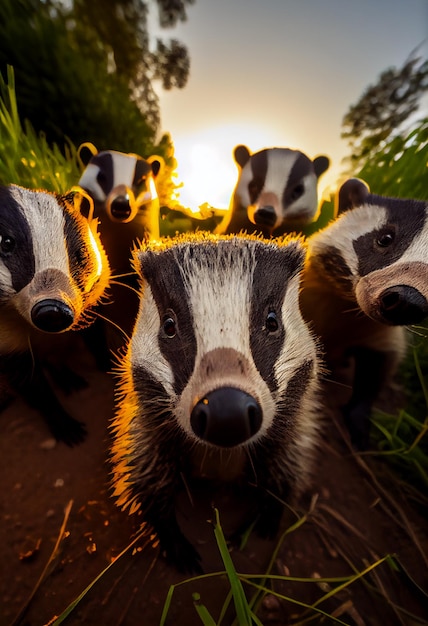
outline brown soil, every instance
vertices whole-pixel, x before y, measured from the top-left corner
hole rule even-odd
[[[88,388],[63,399],[72,414],[87,423],[88,437],[84,443],[73,448],[52,441],[41,416],[26,407],[20,399],[15,400],[0,414],[0,478],[1,484],[0,525],[0,625],[44,625],[61,613],[109,563],[114,563],[66,619],[65,624],[144,626],[158,625],[169,587],[187,578],[167,565],[152,545],[143,543],[114,560],[133,538],[132,521],[116,507],[109,495],[108,423],[113,413],[113,378],[97,371],[90,356],[81,351],[76,366],[89,382]],[[420,508],[398,481],[392,481],[386,462],[352,454],[344,438],[338,411],[329,411],[312,493],[300,506],[298,516],[307,515],[303,523],[285,536],[271,573],[303,578],[348,576],[364,569],[389,554],[395,555],[401,568],[395,568],[387,561],[377,566],[361,581],[354,582],[318,606],[323,610],[350,625],[416,625],[428,623],[427,599],[422,590],[428,591],[428,525]],[[185,531],[202,553],[204,571],[208,573],[224,570],[217,548],[211,523],[213,498],[219,510],[223,529],[232,531],[242,507],[236,494],[225,493],[212,494],[205,490],[195,495],[193,505],[183,499],[180,516]],[[320,615],[306,610],[294,602],[313,603],[335,585],[324,583],[275,581],[273,589],[291,599],[283,602],[269,594],[258,609],[259,620],[266,625],[302,623],[303,616],[316,615],[308,624],[334,623],[331,617],[323,621]],[[197,591],[214,618],[218,618],[229,588],[224,575],[186,583],[175,589],[166,624],[186,626],[201,624],[191,596]],[[231,551],[237,572],[257,575],[266,571],[276,543],[261,540],[251,535],[244,549]],[[291,511],[284,513],[282,531],[293,525],[299,518]],[[59,547],[56,557],[37,586],[59,537]],[[233,606],[221,624],[233,623]],[[337,399],[337,390],[327,389],[327,397]],[[71,506],[62,535],[65,509]],[[245,585],[250,594],[255,590]]]

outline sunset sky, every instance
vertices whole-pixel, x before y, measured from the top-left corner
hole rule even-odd
[[[188,9],[188,21],[171,30],[158,33],[164,38],[177,38],[187,46],[191,61],[190,77],[185,89],[165,92],[159,89],[162,129],[172,135],[179,167],[179,178],[185,185],[180,199],[192,207],[207,201],[215,206],[226,206],[238,175],[231,152],[236,144],[245,143],[253,151],[267,147],[279,146],[300,149],[312,158],[318,154],[328,154],[333,165],[320,181],[320,190],[334,183],[341,169],[341,159],[346,153],[346,144],[340,137],[342,119],[351,104],[357,101],[367,86],[376,82],[380,72],[392,66],[400,67],[412,51],[421,43],[420,53],[428,57],[428,0],[196,0]]]

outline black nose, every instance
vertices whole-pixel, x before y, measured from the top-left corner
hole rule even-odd
[[[384,290],[379,297],[381,315],[387,323],[395,325],[408,325],[422,322],[428,314],[428,303],[425,297],[414,287],[407,285],[398,285]]]
[[[74,314],[70,307],[66,304],[64,302],[52,299],[46,299],[38,302],[34,305],[31,311],[31,317],[32,321],[37,328],[45,332],[56,333],[66,330],[73,324],[74,318]]]
[[[119,195],[111,202],[110,206],[110,210],[113,217],[117,220],[126,221],[130,217],[131,213],[131,208],[128,196],[124,195]]]
[[[228,448],[236,446],[250,439],[260,428],[262,421],[262,410],[257,401],[250,395],[237,388],[224,387],[215,390],[208,394],[195,405],[191,414],[191,425],[194,432],[201,439],[215,445]]]
[[[255,223],[259,225],[263,225],[271,227],[275,225],[276,219],[276,213],[274,207],[267,205],[269,206],[264,206],[257,209],[254,214],[254,219]]]

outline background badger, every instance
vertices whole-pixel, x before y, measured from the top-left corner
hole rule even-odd
[[[107,261],[96,231],[96,222],[89,223],[67,199],[44,191],[33,191],[13,185],[0,188],[0,370],[6,377],[13,390],[22,394],[31,405],[42,411],[55,437],[71,444],[81,440],[85,431],[83,426],[67,414],[52,391],[43,370],[47,367],[54,376],[63,360],[69,331],[82,327],[90,321],[89,310],[100,300],[108,284],[109,270]],[[67,382],[73,384],[68,375]]]
[[[113,448],[114,492],[118,505],[132,513],[137,512],[153,525],[168,558],[182,569],[197,569],[198,553],[184,537],[177,522],[173,500],[177,491],[194,476],[256,484],[254,517],[258,516],[256,529],[263,535],[275,534],[283,507],[268,491],[283,499],[299,493],[307,486],[319,422],[315,398],[319,369],[316,344],[301,316],[298,303],[299,277],[304,259],[304,250],[299,240],[283,240],[272,243],[251,237],[219,238],[200,234],[145,245],[135,256],[135,266],[142,279],[141,305],[131,342],[120,368],[122,397],[113,426]]]
[[[99,231],[103,245],[107,253],[112,271],[116,274],[129,272],[131,251],[136,240],[143,241],[148,238],[159,238],[159,202],[154,181],[160,169],[160,161],[156,158],[148,161],[137,155],[110,150],[101,152],[91,157],[77,185],[90,195],[94,202],[94,217],[99,218]]]
[[[301,228],[314,220],[318,207],[317,186],[318,178],[328,169],[330,162],[327,156],[318,156],[312,161],[302,152],[285,148],[264,149],[252,155],[246,146],[240,145],[234,149],[234,157],[239,169],[238,181],[232,196],[229,209],[216,229],[216,233],[239,233],[242,229],[249,233],[260,232],[266,237],[281,235]]]
[[[338,195],[338,219],[309,239],[309,253],[304,273],[301,305],[304,317],[312,322],[313,329],[320,337],[325,347],[328,364],[333,371],[348,357],[353,357],[354,370],[352,396],[344,411],[353,443],[358,447],[365,448],[368,444],[371,406],[382,388],[389,383],[406,350],[406,335],[403,326],[421,322],[428,315],[428,205],[421,201],[390,198],[372,195],[363,181],[351,179],[342,186]]]
[[[121,349],[132,330],[138,308],[138,299],[133,290],[137,287],[137,279],[132,270],[131,261],[132,250],[137,241],[159,238],[159,202],[155,185],[155,179],[160,169],[161,164],[158,158],[153,157],[150,162],[137,155],[108,150],[94,155],[89,161],[78,183],[78,188],[82,188],[94,201],[94,217],[99,220],[99,231],[102,243],[107,253],[113,276],[120,280],[111,280],[109,302],[107,307],[103,307],[96,321],[86,333],[86,340],[97,359],[97,363],[100,369],[107,370],[111,368],[111,352],[116,352]],[[107,326],[102,320],[108,320]]]

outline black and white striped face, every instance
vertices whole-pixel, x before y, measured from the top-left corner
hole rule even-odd
[[[152,164],[137,155],[123,153],[115,151],[102,151],[91,158],[78,183],[94,200],[97,208],[102,205],[105,213],[112,222],[128,223],[134,219],[137,213],[141,208],[157,198],[157,194],[153,176],[157,175],[160,165],[159,161],[154,160]]]
[[[234,195],[235,211],[240,207],[246,209],[249,221],[264,229],[270,229],[271,233],[284,225],[305,225],[314,219],[318,209],[317,183],[319,177],[329,166],[328,157],[317,157],[313,162],[302,152],[285,148],[264,149],[252,155],[245,146],[239,146],[235,151],[235,158],[239,166],[242,167]]]
[[[370,194],[364,183],[353,178],[338,194],[344,201],[344,191],[350,197],[344,213],[323,231],[314,235],[309,242],[309,254],[321,269],[326,278],[336,283],[344,294],[356,299],[361,309],[370,317],[382,323],[400,325],[419,323],[428,315],[428,206],[425,202],[383,197]]]
[[[173,452],[169,452],[169,465],[183,453],[183,446],[228,450],[272,444],[280,447],[280,455],[289,454],[294,460],[290,465],[299,477],[295,482],[307,480],[308,459],[315,444],[317,426],[314,411],[319,365],[316,345],[300,313],[298,299],[300,274],[305,254],[299,240],[270,242],[248,237],[216,237],[201,234],[160,244],[145,245],[135,258],[136,269],[142,277],[142,295],[139,313],[127,354],[122,364],[122,389],[124,394],[114,426],[116,435],[114,449],[117,490],[121,502],[131,501],[129,483],[138,483],[156,448],[161,466],[174,440]]]
[[[60,332],[74,328],[82,323],[87,310],[97,302],[106,289],[109,276],[108,264],[97,234],[75,208],[64,199],[47,192],[33,191],[12,185],[7,187],[0,187],[0,322],[7,312],[16,311],[19,318],[35,329],[47,332]]]

